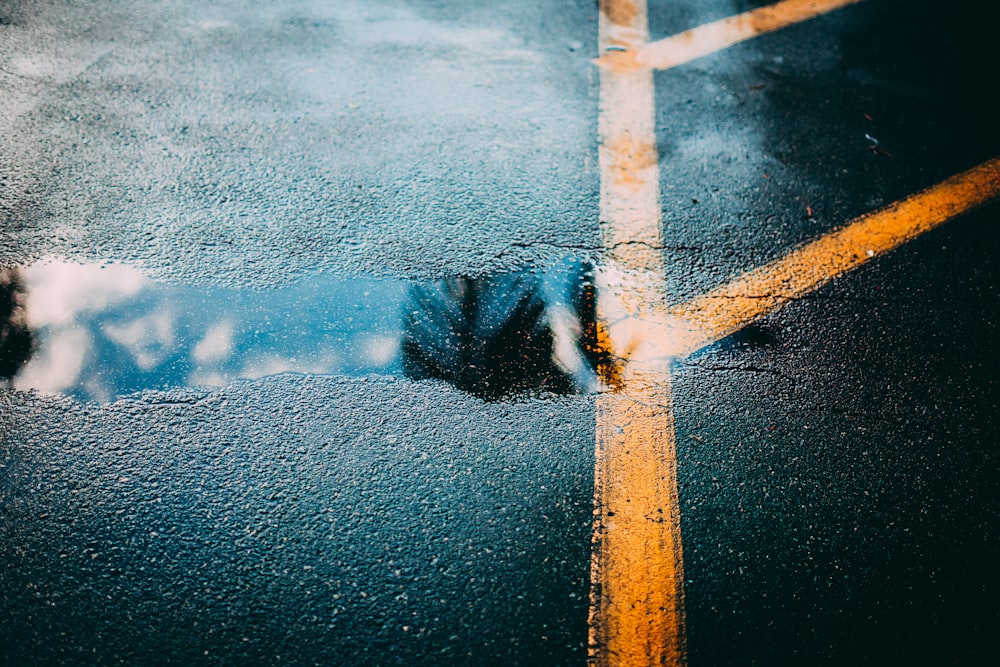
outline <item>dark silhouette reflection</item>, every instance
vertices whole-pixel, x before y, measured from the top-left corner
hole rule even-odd
[[[551,274],[523,271],[476,278],[459,277],[411,287],[403,318],[402,362],[405,373],[415,379],[435,378],[445,380],[462,390],[490,401],[534,391],[565,394],[595,390],[600,382],[614,386],[617,382],[616,365],[609,351],[602,345],[596,313],[596,291],[592,281],[593,271],[589,265],[577,262]]]
[[[27,324],[25,304],[27,293],[19,271],[15,269],[0,270],[0,386],[7,384],[31,358],[35,348],[35,338]]]

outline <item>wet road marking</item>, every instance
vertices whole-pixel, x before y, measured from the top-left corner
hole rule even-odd
[[[676,476],[676,459],[668,359],[635,360],[626,365],[619,392],[598,395],[596,412],[595,509],[592,558],[588,659],[594,665],[681,665],[686,661],[684,644],[683,575]],[[621,319],[599,303],[599,316],[606,322],[630,318],[647,307],[666,304],[661,220],[653,74],[649,69],[602,69],[600,84],[599,151],[601,181],[600,222],[602,241],[608,261],[622,278],[613,287],[625,312]],[[648,42],[646,0],[601,0],[599,43],[602,52],[615,49],[633,50]],[[628,328],[608,326],[612,349],[622,349],[623,341],[615,339]]]
[[[601,395],[597,401],[597,442],[596,493],[598,500],[594,540],[589,659],[595,665],[680,665],[685,663],[685,642],[683,596],[683,569],[676,476],[676,457],[668,363],[631,371],[622,392]]]
[[[673,334],[672,356],[681,357],[737,331],[753,321],[814,290],[837,277],[960,215],[1000,197],[1000,156],[943,181],[916,194],[860,217],[848,224],[794,250],[783,257],[746,273],[732,281],[669,310],[669,316],[683,322],[680,328],[684,335]]]
[[[590,661],[597,665],[685,665],[683,566],[676,468],[676,448],[669,374],[671,362],[730,334],[848,272],[965,213],[1000,198],[1000,156],[847,224],[707,293],[678,306],[662,309],[661,294],[653,294],[646,272],[631,272],[619,261],[611,273],[626,270],[608,285],[612,303],[600,315],[607,323],[612,350],[622,350],[624,384],[621,392],[599,395],[597,406],[597,449],[595,476],[595,521],[590,622]]]
[[[612,277],[605,287],[615,298],[599,307],[611,348],[625,361],[619,392],[598,395],[596,409],[595,489],[588,660],[593,665],[683,665],[687,662],[683,581],[683,567],[670,370],[672,361],[721,338],[848,271],[993,198],[1000,194],[1000,159],[993,160],[858,220],[680,306],[668,307],[664,282],[658,157],[656,148],[653,70],[669,68],[743,41],[814,17],[861,0],[787,0],[650,43],[645,0],[601,0],[599,34],[601,75],[599,128],[601,238]]]
[[[648,68],[662,70],[677,66],[763,34],[775,31],[861,1],[857,0],[785,0],[780,2],[705,24],[663,39],[640,45],[636,48],[610,52],[598,59],[598,63],[616,69],[641,69]]]
[[[613,276],[600,284],[605,302],[601,311],[609,346],[618,362],[625,368],[637,363],[647,364],[679,359],[732,334],[753,322],[871,260],[882,255],[960,215],[1000,198],[1000,161],[998,157],[949,178],[920,192],[859,217],[845,225],[792,250],[782,257],[746,273],[682,304],[665,307],[662,301],[642,302],[629,292],[628,282],[638,280],[633,276]]]

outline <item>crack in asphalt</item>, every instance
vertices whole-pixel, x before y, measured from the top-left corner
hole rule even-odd
[[[790,375],[778,370],[749,365],[745,366],[739,365],[716,365],[694,362],[682,362],[682,367],[691,367],[711,372],[742,372],[771,375],[785,379],[794,379]]]

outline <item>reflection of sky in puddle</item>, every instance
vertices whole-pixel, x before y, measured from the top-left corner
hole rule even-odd
[[[594,353],[587,354],[580,316],[580,281],[586,267],[576,262],[542,275],[529,271],[481,279],[458,278],[421,284],[395,280],[343,279],[318,274],[286,287],[261,291],[163,284],[122,265],[81,265],[50,261],[4,274],[23,288],[13,298],[24,306],[22,316],[35,338],[35,351],[11,381],[16,389],[66,394],[85,400],[105,401],[144,390],[188,386],[224,386],[238,378],[253,379],[285,372],[358,376],[373,374],[442,378],[469,392],[491,398],[534,389],[561,392],[594,390]]]
[[[154,282],[133,269],[121,266],[85,266],[47,261],[21,271],[27,292],[26,319],[37,336],[37,350],[12,383],[19,389],[33,388],[48,393],[62,393],[100,401],[145,389],[195,385],[223,386],[237,378],[255,378],[286,372],[350,375],[399,372],[400,312],[407,293],[407,284],[398,281],[348,280],[318,277],[276,290],[256,291],[171,285]]]

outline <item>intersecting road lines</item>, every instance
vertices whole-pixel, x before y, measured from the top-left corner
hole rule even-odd
[[[992,160],[837,230],[698,298],[676,307],[668,306],[663,281],[662,239],[658,160],[654,126],[653,70],[672,66],[860,0],[788,0],[707,25],[650,45],[645,0],[602,0],[599,29],[601,77],[599,132],[602,243],[610,267],[605,292],[612,297],[599,314],[606,323],[611,347],[625,362],[621,391],[598,396],[596,421],[595,508],[591,577],[589,660],[593,665],[684,665],[686,658],[682,552],[676,470],[676,449],[669,373],[671,361],[719,339],[842,274],[940,224],[1000,195],[1000,159]]]
[[[619,69],[668,69],[710,54],[754,37],[786,27],[861,1],[857,0],[785,0],[780,2],[732,16],[682,32],[670,37],[641,45],[636,49],[620,52],[610,52],[599,59],[597,63]]]

